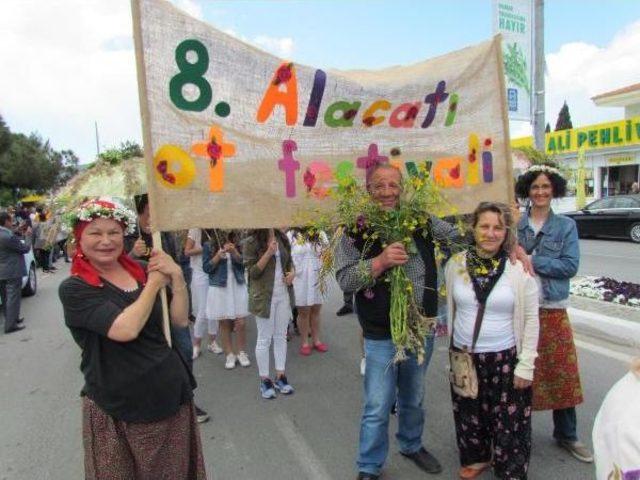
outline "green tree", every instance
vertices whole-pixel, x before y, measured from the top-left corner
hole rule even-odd
[[[513,149],[523,153],[527,158],[532,165],[544,164],[548,164],[556,165],[557,163],[554,156],[546,154],[546,153],[538,150],[533,147],[519,147],[521,148]]]
[[[569,110],[566,100],[565,100],[562,107],[559,112],[554,131],[566,130],[567,129],[572,129],[573,127]]]
[[[11,133],[9,128],[4,121],[4,120],[0,114],[0,156],[8,150],[11,143]]]
[[[121,143],[119,147],[107,149],[99,155],[99,159],[112,164],[117,164],[130,158],[139,157],[143,156],[142,148],[135,142],[127,140],[127,141]]]
[[[0,158],[0,184],[13,189],[16,195],[19,189],[28,189],[43,192],[53,187],[57,173],[54,162],[52,162],[52,151],[48,142],[44,142],[37,134],[33,133],[28,136],[21,134],[12,134],[12,139],[9,149]]]
[[[78,173],[79,158],[76,155],[72,150],[63,150],[59,152],[55,152],[55,163],[58,173],[56,177],[55,186],[61,186],[65,184],[74,176]]]
[[[551,130],[550,125],[547,121],[547,123],[545,129],[545,133],[550,133]]]

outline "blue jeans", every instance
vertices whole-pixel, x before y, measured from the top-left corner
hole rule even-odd
[[[554,430],[553,437],[558,440],[565,440],[574,442],[578,440],[577,433],[577,420],[575,407],[564,408],[566,409],[553,410],[553,416]]]
[[[375,340],[365,339],[364,344],[366,360],[366,368],[364,380],[364,402],[360,433],[359,452],[357,462],[358,471],[378,475],[384,464],[389,450],[388,429],[390,409],[398,397],[398,430],[396,437],[402,453],[413,453],[421,449],[424,420],[423,400],[424,396],[424,379],[433,349],[433,337],[429,336],[425,344],[426,355],[422,365],[418,365],[416,357],[412,354],[404,361],[398,364],[393,363],[395,348],[391,340]]]

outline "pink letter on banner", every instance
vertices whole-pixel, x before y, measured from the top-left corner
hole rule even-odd
[[[371,170],[379,163],[388,163],[389,160],[387,156],[378,155],[378,148],[377,144],[373,143],[369,145],[367,156],[363,157],[359,157],[357,160],[357,167],[366,171],[366,179],[367,183],[368,183]]]
[[[295,141],[291,140],[285,140],[282,145],[283,153],[283,158],[278,161],[278,169],[285,172],[285,181],[286,195],[288,198],[292,198],[296,196],[295,177],[295,171],[300,169],[300,163],[294,159],[293,152],[297,150],[297,145]]]

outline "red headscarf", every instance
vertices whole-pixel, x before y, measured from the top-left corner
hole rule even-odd
[[[88,221],[78,221],[73,228],[76,246],[76,251],[72,260],[71,270],[71,274],[79,277],[92,286],[102,287],[103,283],[96,269],[86,258],[81,248],[80,239],[84,230],[95,218]],[[127,253],[123,251],[117,260],[123,267],[126,271],[134,277],[136,281],[142,284],[146,283],[146,274],[144,269],[136,262],[129,257]],[[97,204],[106,209],[115,210],[116,206],[114,203],[101,200],[89,202]],[[112,219],[117,221],[125,231],[125,223],[113,216]],[[110,218],[103,215],[98,218]]]

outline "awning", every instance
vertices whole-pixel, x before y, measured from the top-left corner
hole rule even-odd
[[[19,200],[23,203],[31,203],[42,202],[46,200],[46,196],[32,194],[24,197]]]

